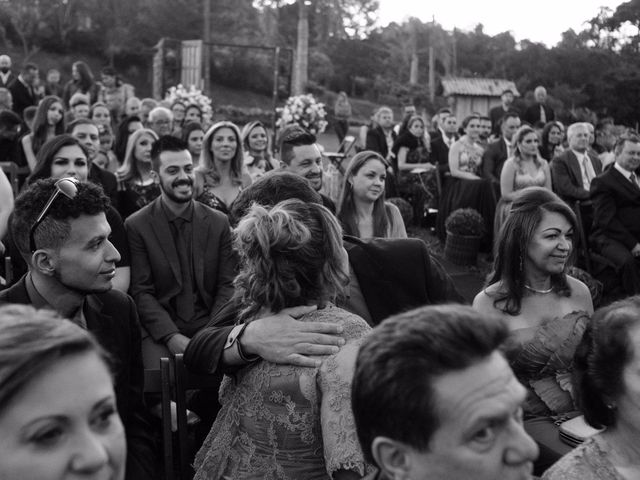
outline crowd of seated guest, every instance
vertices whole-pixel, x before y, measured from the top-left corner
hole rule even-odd
[[[111,478],[158,479],[160,451],[152,426],[155,398],[143,396],[143,371],[157,369],[161,357],[183,354],[189,370],[221,376],[220,413],[215,395],[203,406],[190,399],[210,434],[196,459],[197,478],[287,476],[349,478],[525,478],[530,472],[550,478],[597,478],[604,470],[613,478],[636,478],[640,456],[634,446],[639,393],[633,381],[636,356],[638,300],[633,297],[594,313],[592,291],[568,272],[583,232],[589,241],[584,256],[594,250],[608,260],[626,295],[640,294],[640,235],[636,220],[640,211],[640,137],[630,133],[616,138],[610,123],[572,123],[566,131],[546,102],[546,90],[536,89],[536,103],[520,115],[505,91],[499,109],[463,119],[461,137],[451,109],[440,109],[434,131],[411,104],[396,135],[391,108],[381,106],[367,135],[367,148],[347,160],[341,193],[335,199],[323,194],[324,159],[318,137],[298,125],[286,126],[271,143],[267,126],[254,120],[241,129],[228,120],[209,125],[198,106],[136,99],[109,68],[98,83],[85,63],[75,62],[71,81],[48,96],[38,100],[15,88],[19,112],[0,111],[1,160],[18,162],[31,173],[15,197],[12,184],[0,175],[0,249],[12,257],[13,283],[0,292],[0,302],[51,310],[72,323],[23,307],[0,307],[0,346],[24,337],[24,351],[0,347],[0,427],[12,434],[36,413],[78,423],[78,409],[101,412],[101,439],[57,452],[55,467],[42,474],[40,456],[26,462],[25,450],[0,439],[0,478],[49,478],[56,472],[109,472]],[[438,207],[437,231],[444,239],[443,222],[452,210],[471,206],[480,212],[487,228],[486,246],[494,246],[494,269],[470,308],[423,240],[408,237],[401,211],[387,199],[390,192],[410,199],[417,224],[429,207]],[[561,440],[558,424],[581,413],[594,428],[608,427],[576,449]],[[44,374],[19,377],[11,373],[29,361]],[[92,376],[91,392],[69,398],[85,375]],[[28,63],[18,77],[27,85],[37,68]],[[93,455],[102,459],[86,465],[65,458]],[[31,108],[36,113],[30,130],[19,116]],[[102,348],[113,360],[113,379],[106,373]],[[489,417],[487,423],[465,424],[477,412]],[[422,308],[439,302],[459,304],[441,308]],[[488,121],[500,135],[492,140]],[[414,379],[427,371],[424,386]]]

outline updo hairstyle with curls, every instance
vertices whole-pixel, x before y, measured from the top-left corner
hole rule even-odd
[[[255,204],[234,230],[234,245],[240,256],[241,266],[235,284],[245,306],[240,315],[239,321],[245,321],[253,316],[264,306],[275,312],[284,308],[315,303],[322,304],[332,300],[342,293],[349,280],[348,267],[345,263],[341,228],[337,220],[328,209],[319,204],[303,202],[297,199],[289,199],[269,208]]]

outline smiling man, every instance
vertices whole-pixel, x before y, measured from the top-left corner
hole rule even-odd
[[[232,282],[235,275],[235,259],[232,253],[229,223],[225,215],[193,200],[194,176],[192,159],[185,143],[175,137],[164,136],[155,142],[151,152],[154,178],[161,188],[161,196],[128,218],[125,223],[130,245],[132,264],[131,293],[136,302],[143,327],[143,357],[146,367],[157,368],[160,357],[184,352],[190,338],[208,323],[209,319],[233,294]]]
[[[482,315],[469,307],[449,305],[438,307],[424,307],[387,319],[370,333],[363,343],[358,354],[352,389],[352,404],[358,436],[366,458],[378,467],[378,472],[367,478],[381,480],[526,480],[531,478],[533,463],[539,453],[536,443],[524,430],[521,407],[527,392],[518,381],[499,349],[508,336],[507,326],[499,319]]]
[[[46,179],[34,183],[16,199],[11,225],[12,235],[21,254],[30,269],[14,286],[0,293],[0,302],[26,304],[53,310],[91,332],[115,361],[114,375],[118,409],[126,430],[128,451],[127,479],[157,479],[155,445],[150,435],[151,426],[147,420],[143,397],[143,372],[140,351],[140,328],[134,302],[129,296],[111,288],[120,254],[109,240],[111,229],[105,215],[110,203],[100,188],[88,183],[76,183],[69,179]],[[43,216],[41,223],[36,222],[39,216]]]

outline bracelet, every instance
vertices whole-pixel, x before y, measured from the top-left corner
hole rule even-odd
[[[252,363],[258,361],[261,357],[258,355],[246,355],[242,348],[241,344],[240,339],[249,323],[247,322],[240,325],[234,327],[227,338],[226,345],[225,343],[224,349],[230,348],[235,344],[237,344],[237,350],[240,357],[243,362],[248,363]]]

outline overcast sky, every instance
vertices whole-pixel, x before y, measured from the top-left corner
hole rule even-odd
[[[464,30],[472,30],[476,24],[482,23],[486,34],[493,35],[510,30],[517,41],[524,39],[545,43],[549,47],[553,46],[561,40],[561,33],[571,28],[578,32],[585,28],[584,22],[589,20],[597,14],[602,5],[614,10],[624,0],[537,0],[533,2],[508,2],[504,0],[486,0],[482,1],[458,0],[379,0],[380,7],[379,12],[380,24],[384,26],[393,21],[400,22],[411,16],[417,17],[424,22],[429,21],[433,18],[447,30],[452,30],[454,26]]]

